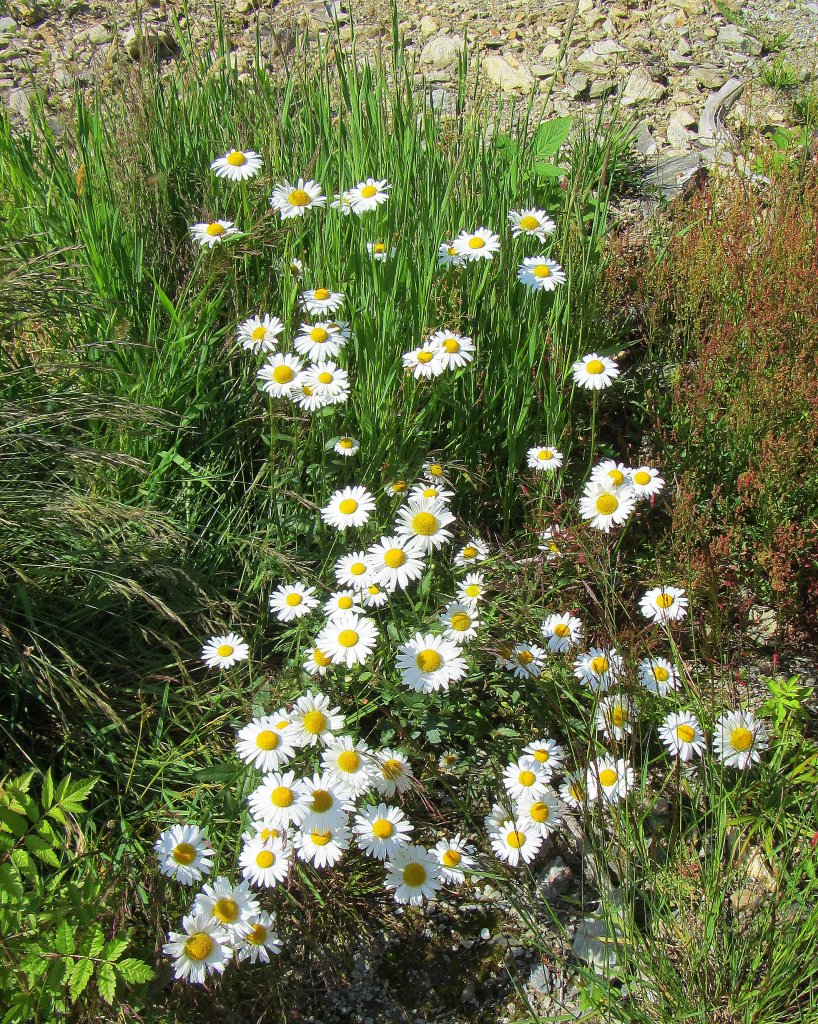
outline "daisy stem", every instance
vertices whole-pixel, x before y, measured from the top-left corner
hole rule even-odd
[[[594,391],[592,395],[592,405],[591,428],[589,473],[594,464],[595,460],[596,432],[597,411],[598,401],[598,392]]]

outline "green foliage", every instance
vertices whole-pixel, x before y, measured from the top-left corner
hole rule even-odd
[[[800,79],[798,68],[788,62],[783,56],[779,56],[762,66],[761,79],[766,86],[778,89],[789,89],[797,85]]]
[[[153,969],[137,957],[123,956],[131,944],[128,932],[106,939],[105,885],[98,875],[99,862],[88,853],[78,819],[85,813],[85,803],[95,783],[94,779],[73,781],[68,775],[55,785],[50,772],[44,776],[39,800],[31,792],[34,771],[4,781],[0,789],[0,990],[0,1003],[4,1008],[3,1024],[23,1024],[54,1019],[82,1000],[86,1005],[112,1004],[121,985],[141,983],[153,977]]]
[[[747,20],[741,5],[737,7],[727,3],[723,0],[713,0],[713,5],[717,13],[729,23],[742,27],[746,26]]]

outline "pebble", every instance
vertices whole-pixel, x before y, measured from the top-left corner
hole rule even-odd
[[[426,15],[421,20],[419,26],[420,34],[423,39],[427,39],[436,34],[439,30],[438,22],[430,16]]]
[[[501,92],[527,95],[533,91],[536,84],[534,76],[518,59],[510,55],[492,55],[484,58],[481,67],[487,79],[499,88]]]
[[[439,68],[446,67],[456,63],[464,47],[463,37],[454,35],[440,35],[426,43],[421,52],[420,59],[421,64]]]
[[[0,17],[0,34],[6,35],[15,33],[18,28],[17,22],[11,17],[6,16],[4,17]]]
[[[636,68],[629,76],[625,85],[622,102],[625,106],[648,102],[655,102],[663,98],[667,90],[664,85],[653,80],[644,68]]]

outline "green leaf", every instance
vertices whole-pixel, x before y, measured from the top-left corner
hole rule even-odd
[[[53,804],[54,790],[52,775],[49,768],[43,779],[41,797],[41,801],[45,811]]]
[[[2,825],[5,831],[11,832],[16,838],[20,838],[24,835],[28,828],[28,822],[25,817],[11,810],[5,806],[0,806],[0,825]]]
[[[98,965],[96,979],[98,988],[101,995],[108,1004],[111,1004],[115,995],[117,981],[114,966],[108,962],[103,962]]]
[[[94,965],[92,960],[86,959],[82,959],[76,963],[71,974],[69,984],[69,991],[72,1002],[75,1002],[79,996],[86,987],[93,973]]]
[[[36,835],[30,835],[25,837],[24,842],[25,847],[35,856],[43,862],[53,867],[60,867],[60,861],[51,845]]]
[[[99,924],[94,923],[90,930],[87,941],[83,943],[83,947],[88,946],[84,950],[87,956],[93,958],[98,958],[105,944],[103,931]]]
[[[74,930],[65,917],[58,925],[55,936],[55,947],[56,951],[64,955],[72,955],[75,951]]]
[[[542,178],[558,178],[568,175],[568,170],[553,164],[544,162],[536,162],[533,167],[533,172],[535,176]]]
[[[129,943],[128,938],[118,937],[113,939],[105,946],[105,950],[103,954],[104,959],[111,962],[116,962],[122,955]]]
[[[0,903],[10,902],[9,897],[15,901],[21,900],[24,894],[24,890],[19,873],[11,863],[0,864]]]
[[[147,981],[153,978],[155,973],[152,967],[140,960],[135,958],[127,958],[120,961],[117,966],[118,971],[123,980],[130,983],[139,983]]]
[[[568,138],[573,119],[569,116],[551,119],[539,125],[531,140],[534,156],[537,161],[547,161],[551,156],[555,155]]]

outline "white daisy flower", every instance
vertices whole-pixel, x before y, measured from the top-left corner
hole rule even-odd
[[[688,601],[684,589],[668,586],[660,586],[647,591],[640,600],[639,606],[642,613],[647,619],[662,623],[683,619],[687,613]]]
[[[343,216],[349,216],[352,212],[349,190],[341,193],[336,193],[330,205],[332,209],[339,210]]]
[[[462,656],[459,645],[441,636],[429,634],[416,633],[411,639],[399,647],[396,662],[404,684],[414,691],[429,693],[442,689],[448,689],[451,682],[461,679],[466,674],[467,666]]]
[[[313,180],[306,180],[299,178],[297,184],[293,186],[287,181],[278,184],[274,187],[270,200],[271,208],[280,213],[282,220],[304,216],[308,210],[324,206],[327,201],[321,190],[321,186]]]
[[[554,561],[563,556],[558,541],[561,530],[560,525],[555,525],[543,531],[539,535],[539,543],[538,547],[546,556],[547,561]]]
[[[425,569],[425,549],[420,539],[394,535],[381,537],[379,542],[371,546],[367,553],[367,563],[375,581],[390,592],[396,589],[406,589],[410,583],[422,576]]]
[[[547,642],[548,649],[553,652],[560,653],[567,651],[581,642],[583,638],[583,626],[580,619],[567,613],[555,613],[548,616],[541,624],[541,631]]]
[[[332,658],[333,664],[342,664],[349,668],[357,664],[364,664],[370,657],[378,638],[378,629],[371,619],[348,613],[340,613],[321,630],[315,644]]]
[[[400,808],[380,803],[365,807],[356,815],[353,827],[356,837],[356,843],[367,855],[380,860],[385,860],[393,857],[400,847],[408,845],[410,839],[409,835],[415,827],[408,821]]]
[[[441,463],[429,460],[423,463],[422,468],[422,477],[434,483],[442,483],[447,484],[451,482],[447,477],[447,473],[445,468]]]
[[[671,713],[666,716],[659,728],[659,736],[671,755],[678,757],[682,762],[688,762],[695,756],[701,756],[706,746],[705,736],[696,716],[686,710],[678,713]]]
[[[548,446],[544,445],[530,448],[527,453],[527,464],[529,468],[539,472],[552,472],[562,467],[564,458],[563,454],[556,449]]]
[[[518,211],[509,211],[508,215],[513,237],[526,236],[532,236],[541,241],[545,241],[546,237],[555,231],[556,226],[552,219],[543,210],[536,208],[528,208]]]
[[[289,725],[279,729],[273,716],[264,716],[254,719],[238,731],[236,746],[238,755],[243,762],[265,773],[277,770],[287,764],[295,754],[295,747],[291,738],[291,730]]]
[[[373,769],[369,746],[362,740],[354,741],[350,736],[341,736],[330,741],[321,755],[322,769],[333,779],[334,788],[343,795],[352,800],[359,798],[371,788],[373,781]]]
[[[384,491],[388,494],[394,497],[400,497],[404,495],[408,489],[408,485],[406,481],[401,479],[397,479],[390,482],[384,487]]]
[[[394,898],[398,904],[420,905],[424,899],[433,899],[442,884],[442,876],[435,854],[419,846],[404,846],[394,852],[386,866],[387,874],[385,882],[386,887],[394,891]]]
[[[249,648],[240,635],[232,632],[225,635],[212,636],[203,647],[201,657],[207,667],[218,667],[222,669],[230,668],[239,661],[247,660],[249,656]]]
[[[632,733],[632,711],[630,702],[626,696],[620,695],[610,695],[600,700],[597,706],[595,721],[597,730],[602,732],[610,740],[622,741],[626,735]]]
[[[530,825],[518,819],[512,819],[504,822],[489,835],[492,848],[498,858],[513,867],[518,866],[521,860],[526,863],[531,862],[536,856],[542,845],[543,839],[541,834]]]
[[[344,825],[333,827],[323,827],[315,825],[310,828],[304,828],[295,834],[293,844],[300,859],[313,864],[317,869],[334,867],[342,857],[350,842],[350,830]]]
[[[451,532],[446,528],[454,521],[454,517],[449,510],[445,502],[439,499],[410,499],[397,511],[396,533],[407,538],[416,538],[427,553],[440,547],[452,538]]]
[[[307,586],[299,581],[289,585],[279,585],[269,598],[269,610],[275,614],[279,621],[286,622],[297,620],[307,615],[318,606],[319,601],[315,594],[315,588]]]
[[[288,354],[275,354],[260,368],[256,375],[262,383],[262,389],[268,394],[276,398],[289,396],[295,386],[297,377],[303,369],[303,364],[295,355]]]
[[[364,587],[367,583],[371,574],[367,553],[363,551],[357,551],[343,556],[335,563],[334,570],[335,578],[341,586],[348,587],[355,589]]]
[[[309,383],[308,371],[303,371],[297,377],[293,387],[289,393],[289,398],[300,408],[312,412],[332,404],[332,400],[326,394],[318,393],[314,387]]]
[[[404,368],[410,369],[415,379],[429,379],[438,376],[444,372],[446,366],[439,348],[432,346],[429,341],[417,348],[402,354],[402,361]]]
[[[329,599],[324,603],[323,612],[328,619],[341,612],[351,612],[358,615],[363,615],[364,613],[360,591],[344,590],[332,593]]]
[[[388,591],[376,582],[372,582],[366,588],[361,591],[364,606],[368,608],[378,608],[384,605],[388,599]]]
[[[547,791],[551,771],[545,769],[541,763],[532,757],[525,755],[505,767],[503,774],[503,780],[506,791],[512,800],[517,800],[526,795],[538,797]]]
[[[261,316],[253,316],[240,324],[238,330],[238,340],[244,349],[256,353],[263,351],[273,351],[276,346],[278,337],[284,331],[284,325],[278,317],[266,313]]]
[[[337,454],[343,457],[351,457],[357,454],[360,448],[360,442],[355,438],[351,436],[342,436],[337,440],[333,446],[333,451]]]
[[[377,180],[370,177],[348,190],[345,194],[348,198],[353,213],[357,215],[375,210],[389,199],[389,191],[392,186],[386,179]]]
[[[238,235],[239,231],[231,221],[217,220],[210,222],[202,222],[191,225],[189,230],[193,239],[203,247],[211,248],[229,238]]]
[[[236,947],[236,959],[240,963],[246,960],[252,963],[263,962],[270,963],[270,954],[277,955],[281,950],[281,944],[279,938],[274,931],[274,918],[263,909],[251,923],[251,931]]]
[[[545,663],[546,652],[538,646],[530,644],[515,644],[511,652],[509,668],[517,678],[539,678]]]
[[[559,790],[560,799],[566,805],[574,809],[583,809],[588,796],[588,790],[585,781],[578,775],[567,774]]]
[[[639,679],[642,686],[651,692],[662,697],[667,696],[669,692],[677,690],[680,684],[679,673],[677,667],[666,659],[658,657],[648,657],[641,660],[638,666]]]
[[[374,753],[373,770],[373,784],[378,793],[382,796],[388,797],[399,796],[411,789],[415,781],[411,767],[406,756],[403,752],[389,748]]]
[[[544,736],[531,742],[524,747],[523,754],[536,760],[549,777],[554,773],[560,770],[564,759],[564,748],[552,739]]]
[[[349,814],[355,805],[350,801],[348,794],[342,791],[337,779],[331,772],[323,771],[300,781],[299,788],[307,803],[308,813],[301,824],[302,830],[311,831],[316,828],[331,830],[348,823]]]
[[[615,649],[604,649],[592,647],[589,651],[577,657],[573,665],[575,677],[579,680],[593,692],[606,691],[615,683],[621,674],[622,666],[622,659]]]
[[[660,493],[665,483],[658,470],[648,466],[641,466],[630,471],[630,483],[638,499],[644,499],[652,497]]]
[[[304,375],[306,381],[317,393],[336,402],[345,400],[349,393],[349,379],[347,371],[339,367],[334,362],[324,361],[315,364],[306,371]]]
[[[290,863],[290,851],[283,839],[270,837],[264,840],[261,834],[247,833],[239,858],[239,866],[243,876],[252,885],[265,888],[271,888],[284,881],[289,873]]]
[[[317,647],[313,647],[310,651],[306,658],[303,666],[310,676],[325,676],[332,664],[331,658]]]
[[[476,864],[474,847],[459,833],[451,839],[441,839],[432,850],[440,866],[442,881],[447,884],[461,884],[465,878],[465,871],[474,868]]]
[[[605,758],[589,765],[586,776],[586,783],[589,800],[595,800],[600,796],[608,803],[612,804],[624,799],[635,783],[635,778],[633,770],[625,759]]]
[[[458,600],[474,605],[484,598],[485,590],[485,579],[482,573],[478,572],[468,574],[458,585],[456,596]]]
[[[478,538],[472,538],[455,554],[454,563],[457,566],[468,566],[477,564],[487,559],[489,552],[487,545]]]
[[[590,521],[591,526],[606,533],[614,526],[619,526],[625,523],[635,508],[635,493],[627,486],[615,488],[601,482],[588,482],[579,503],[579,510],[583,519]]]
[[[293,257],[290,261],[287,269],[292,277],[297,280],[303,276],[304,266],[302,260]]]
[[[247,180],[257,175],[262,165],[261,155],[253,151],[244,151],[231,149],[228,153],[215,159],[211,164],[211,169],[217,177],[222,177],[232,181],[238,181]]]
[[[184,917],[182,923],[183,932],[170,931],[167,942],[163,946],[164,955],[174,959],[174,975],[176,979],[185,979],[193,983],[204,984],[208,974],[223,972],[227,963],[233,956],[229,935],[211,915],[191,914]]]
[[[301,296],[301,304],[308,313],[313,314],[331,313],[342,307],[344,300],[344,294],[321,287],[316,289],[305,290]]]
[[[632,470],[627,466],[614,460],[609,459],[603,461],[594,467],[590,475],[590,481],[594,483],[602,483],[614,490],[624,487],[631,491],[630,475]]]
[[[350,326],[349,322],[341,320],[333,319],[332,321],[328,321],[329,325],[337,329],[337,336],[344,339],[347,343],[355,337]]]
[[[425,482],[419,482],[409,491],[408,500],[419,500],[424,499],[431,500],[436,498],[446,503],[450,502],[456,493],[440,484]]]
[[[161,833],[154,845],[160,872],[164,875],[174,878],[183,885],[191,885],[210,873],[214,856],[213,850],[203,831],[194,825],[175,825]]]
[[[396,250],[394,246],[390,247],[385,242],[366,242],[367,253],[376,261],[380,262],[384,262],[395,256]]]
[[[283,827],[277,827],[267,824],[263,820],[259,819],[251,822],[253,832],[246,832],[243,836],[244,839],[249,839],[256,835],[263,842],[271,840],[280,840],[286,848],[288,841],[288,830]]]
[[[768,746],[768,735],[765,725],[750,712],[737,710],[724,713],[715,723],[713,745],[716,756],[727,766],[744,770],[760,760],[760,755]]]
[[[452,370],[465,366],[474,359],[475,346],[471,338],[452,331],[441,330],[432,334],[428,340],[427,344],[438,349],[439,357],[443,364],[445,369]]]
[[[600,390],[606,388],[621,374],[616,362],[608,357],[601,356],[596,353],[590,353],[574,363],[572,369],[573,379],[576,384],[584,388],[592,390]]]
[[[560,285],[566,283],[567,277],[561,265],[554,260],[544,256],[524,258],[517,272],[517,279],[524,285],[534,291],[553,291]]]
[[[474,605],[461,602],[451,602],[440,616],[440,620],[444,628],[444,635],[458,644],[462,644],[475,636],[479,625],[479,615]]]
[[[248,934],[251,928],[250,920],[260,912],[260,905],[251,892],[247,880],[234,886],[225,876],[219,876],[210,884],[204,884],[202,891],[196,896],[193,906],[193,913],[211,916],[228,933],[230,943],[234,943]]]
[[[314,746],[319,743],[326,745],[334,738],[334,734],[343,729],[345,718],[338,707],[331,707],[330,698],[319,692],[309,690],[295,702],[290,718],[288,734],[292,743],[299,747]]]
[[[496,252],[500,250],[500,241],[498,236],[485,227],[479,227],[473,232],[463,231],[453,240],[452,245],[458,256],[467,261],[475,261],[479,259],[491,260]]]
[[[518,820],[545,838],[558,829],[563,816],[562,805],[549,790],[537,795],[525,794],[518,799],[515,806]]]
[[[326,321],[313,324],[302,323],[293,343],[294,350],[309,359],[317,362],[335,357],[343,348],[346,342],[336,326]]]
[[[361,486],[349,486],[333,493],[328,502],[321,510],[321,517],[325,523],[342,531],[350,527],[359,527],[365,525],[375,507],[375,501],[370,492]]]
[[[295,779],[294,771],[283,772],[274,772],[264,777],[261,784],[250,795],[248,800],[251,811],[254,817],[277,828],[286,828],[291,825],[299,826],[308,812],[308,805]]]
[[[450,750],[444,752],[438,759],[438,767],[441,772],[447,774],[453,774],[460,764],[460,756],[454,751]]]
[[[452,242],[442,242],[438,249],[437,260],[438,267],[461,267],[465,265],[466,261],[463,257],[458,254],[457,250]]]

